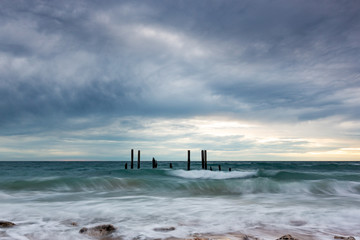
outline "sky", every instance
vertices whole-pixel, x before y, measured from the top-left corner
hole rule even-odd
[[[360,160],[360,1],[304,1],[272,0],[216,1],[206,0],[169,1],[161,0],[136,1],[64,0],[60,1],[0,0],[0,161],[23,160],[103,160],[126,161],[130,159],[130,149],[141,150],[142,160],[149,160],[153,157],[160,161],[186,160],[188,148],[194,160],[200,160],[200,149],[207,149],[209,160],[263,160],[325,160]]]

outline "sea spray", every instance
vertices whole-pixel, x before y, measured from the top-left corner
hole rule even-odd
[[[257,175],[257,171],[250,171],[246,172],[242,171],[232,172],[220,172],[201,170],[186,171],[182,170],[174,170],[176,171],[171,171],[170,174],[179,177],[193,179],[229,179],[244,178],[253,177]]]

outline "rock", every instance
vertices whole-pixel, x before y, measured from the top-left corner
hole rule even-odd
[[[159,232],[166,232],[173,231],[177,228],[173,227],[162,227],[158,228],[154,228],[153,230]]]
[[[64,220],[62,221],[61,222],[61,223],[67,226],[72,227],[77,227],[78,225],[78,223],[70,220]]]
[[[355,238],[351,236],[347,237],[338,236],[334,236],[334,239],[351,240],[357,240]]]
[[[184,240],[259,240],[258,238],[248,235],[240,233],[238,233],[234,232],[236,233],[220,234],[198,234],[196,233],[192,235],[192,238],[187,238]]]
[[[285,235],[275,240],[299,240],[295,238],[289,234],[288,234],[286,235]]]
[[[120,236],[116,237],[110,236],[105,236],[100,238],[102,239],[100,240],[124,240],[123,237],[118,237]]]
[[[307,224],[307,222],[299,220],[292,220],[294,221],[290,221],[290,224],[294,226],[302,226]]]
[[[7,228],[15,226],[16,224],[13,223],[8,221],[0,221],[0,228]]]
[[[237,235],[238,237],[238,239],[245,240],[250,240],[254,239],[257,240],[257,238],[247,235],[241,234],[242,235]]]
[[[80,229],[79,233],[86,234],[90,236],[96,236],[94,237],[101,236],[105,236],[109,234],[110,234],[116,230],[116,229],[113,225],[109,224],[105,224],[107,225],[101,225],[90,228],[88,228],[84,227]]]
[[[195,237],[194,240],[209,240],[209,238],[203,237]]]

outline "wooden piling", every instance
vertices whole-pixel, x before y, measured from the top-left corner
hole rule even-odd
[[[187,170],[190,171],[190,150],[188,150],[188,157]]]
[[[135,150],[131,149],[131,169],[133,169],[133,168],[134,162],[133,164],[134,158],[134,151]]]
[[[125,163],[125,169],[129,168],[127,167],[127,163]]]
[[[172,163],[171,162],[169,167],[170,167],[171,170],[173,167]]]
[[[204,154],[204,150],[201,150],[201,159],[202,165],[202,169],[205,169]]]
[[[221,170],[221,165],[218,165],[218,168],[220,172]]]
[[[140,150],[138,150],[138,161],[137,168],[140,169]]]
[[[207,150],[204,150],[204,167],[206,171],[207,169]]]
[[[211,166],[210,167],[210,171],[212,171],[213,170]]]
[[[231,172],[231,168],[229,168],[229,172]]]
[[[154,157],[152,160],[152,168],[157,168],[158,164],[156,160],[155,159]]]

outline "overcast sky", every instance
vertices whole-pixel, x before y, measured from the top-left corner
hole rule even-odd
[[[34,1],[0,0],[0,160],[129,160],[130,148],[141,149],[144,160],[150,160],[153,156],[159,160],[186,160],[186,149],[192,149],[193,160],[200,159],[200,149],[208,149],[209,160],[360,160],[360,1],[252,1],[159,1]]]

